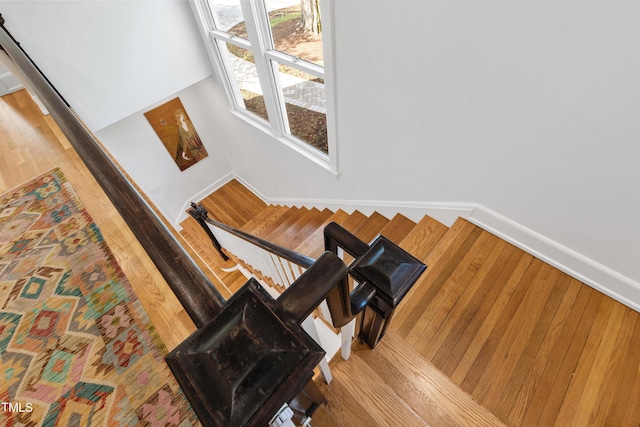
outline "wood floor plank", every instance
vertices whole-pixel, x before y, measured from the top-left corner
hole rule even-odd
[[[220,221],[225,223],[234,227],[240,227],[256,215],[266,207],[266,203],[259,198],[236,180],[233,179],[214,192],[204,200],[202,202],[209,211],[211,217],[219,218]]]
[[[434,320],[437,322],[446,316],[447,311],[461,290],[456,290],[456,284],[469,267],[473,260],[491,236],[489,233],[482,233],[477,236],[473,235],[461,245],[458,253],[448,261],[447,268],[439,272],[435,269],[431,271],[427,270],[427,274],[422,280],[429,281],[431,292],[424,295],[419,298],[415,294],[407,305],[420,304],[423,308],[422,314],[418,318],[414,318],[411,325],[404,329],[404,339],[414,346],[419,340],[423,342],[431,337],[424,335],[428,327]]]
[[[316,230],[320,228],[327,218],[331,216],[332,212],[326,209],[321,211],[315,208],[313,208],[308,210],[305,214],[301,216],[285,230],[283,230],[280,234],[272,236],[272,242],[288,249],[294,250],[296,247],[313,234]]]
[[[277,236],[284,232],[299,219],[308,212],[308,208],[299,208],[291,207],[276,219],[276,220],[269,228],[262,231],[259,236],[260,237],[266,240],[271,241],[275,240],[274,236]]]
[[[564,345],[556,346],[551,357],[552,360],[562,360],[557,364],[549,363],[530,402],[520,425],[525,426],[554,425],[556,419],[568,388],[575,375],[575,370],[602,300],[599,294],[591,289],[582,287],[567,323],[564,327],[559,339]]]
[[[343,228],[352,233],[353,233],[367,220],[367,216],[361,212],[356,210],[350,213],[348,218],[344,222],[340,224]]]
[[[570,280],[567,290],[542,342],[537,350],[532,348],[535,353],[535,358],[529,369],[517,369],[511,379],[511,389],[520,388],[517,393],[503,391],[502,395],[504,400],[503,408],[506,409],[508,400],[513,402],[508,414],[504,415],[501,419],[505,419],[509,425],[519,425],[522,420],[535,392],[541,384],[545,371],[550,363],[554,365],[559,363],[560,358],[553,358],[556,349],[564,346],[565,342],[561,340],[563,330],[575,305],[582,285],[576,280]],[[513,377],[518,375],[522,376],[522,380]]]
[[[624,310],[624,316],[621,322],[619,332],[615,342],[612,346],[612,354],[608,359],[603,361],[605,366],[598,368],[595,364],[591,375],[596,375],[599,370],[603,371],[602,378],[602,384],[594,402],[584,401],[583,406],[593,403],[591,414],[588,423],[593,426],[599,426],[611,423],[613,419],[620,419],[618,412],[624,413],[623,407],[616,407],[615,402],[623,399],[625,377],[630,376],[627,367],[634,352],[637,342],[632,341],[635,331],[635,326],[637,322],[638,313],[627,307]],[[602,343],[601,350],[606,350],[606,343]],[[582,420],[574,418],[574,424]]]
[[[588,371],[588,375],[570,424],[565,425],[582,426],[590,425],[590,420],[598,403],[598,400],[606,396],[601,395],[603,385],[606,375],[610,373],[609,364],[612,359],[613,353],[619,351],[620,348],[616,346],[616,342],[621,329],[626,309],[625,307],[619,304],[613,304],[612,312],[604,329],[601,341],[595,350],[595,356],[589,368],[585,362],[584,373]],[[563,419],[561,411],[558,421],[562,423],[567,419],[571,411],[567,410],[567,417]],[[568,404],[566,408],[571,408]]]
[[[381,379],[375,371],[356,355],[352,355],[348,363],[337,363],[333,367],[334,376],[340,377],[352,398],[363,406],[373,419],[373,426],[429,426],[416,412]],[[330,389],[334,386],[333,382],[326,388]]]
[[[517,284],[506,305],[500,313],[496,313],[499,317],[488,331],[486,338],[482,340],[482,345],[478,350],[474,350],[474,359],[469,361],[471,364],[467,370],[464,364],[466,372],[461,384],[466,391],[473,391],[480,381],[488,365],[508,328],[510,323],[525,297],[539,271],[542,266],[542,262],[534,258]],[[462,373],[457,370],[454,375]]]
[[[614,399],[609,410],[609,414],[607,418],[611,425],[622,425],[629,420],[636,420],[640,419],[640,405],[637,404],[640,400],[640,352],[637,348],[637,343],[640,342],[640,315],[636,314],[635,327],[634,332],[629,351],[626,352],[627,358],[623,366],[625,374],[622,382],[615,392],[616,399]]]
[[[526,375],[532,368],[537,354],[551,326],[552,321],[556,316],[561,303],[564,299],[568,287],[570,283],[570,277],[558,271],[557,278],[554,282],[550,295],[542,305],[543,309],[535,320],[533,328],[523,328],[509,351],[515,357],[508,357],[503,361],[504,383],[501,387],[493,386],[488,393],[488,397],[484,401],[488,407],[494,408],[493,412],[502,419],[507,419],[516,396],[522,388]],[[520,340],[523,344],[519,355],[515,355],[515,348]]]
[[[463,314],[469,299],[474,293],[473,286],[479,285],[484,277],[489,271],[494,261],[505,247],[507,243],[486,232],[476,243],[478,250],[473,257],[469,257],[469,262],[460,262],[460,268],[453,273],[449,281],[442,289],[450,288],[445,297],[437,308],[433,306],[431,320],[425,325],[424,330],[414,344],[414,348],[425,357],[431,360],[447,337],[453,325],[457,320],[459,316]],[[407,338],[407,342],[411,342],[411,333]],[[473,248],[467,253],[474,254]],[[495,245],[499,245],[498,249],[494,251]],[[445,296],[445,291],[440,293]]]
[[[382,235],[394,243],[399,244],[416,225],[416,223],[408,218],[401,214],[396,214],[385,226],[380,232],[381,236]]]
[[[444,236],[450,229],[431,217],[425,216],[402,240],[398,245],[419,259],[426,261],[431,252],[439,245]],[[471,228],[469,223],[460,223],[457,227],[465,226]],[[452,236],[457,235],[453,231]],[[446,243],[442,247],[446,247]]]
[[[281,206],[270,205],[253,218],[244,224],[241,228],[242,230],[254,235],[259,236],[266,230],[271,228],[274,223],[278,223],[278,218],[289,210],[287,207]]]
[[[329,413],[331,422],[335,421],[339,427],[351,427],[374,426],[379,425],[377,420],[366,405],[366,402],[358,399],[351,393],[350,389],[348,379],[344,378],[334,368],[333,372],[334,378],[330,385],[322,383],[318,384],[321,391],[328,401],[325,408]],[[328,427],[323,424],[317,424],[318,427]],[[312,425],[317,422],[314,418]]]
[[[500,269],[500,273],[491,284],[494,271],[490,273],[483,286],[478,289],[471,300],[465,313],[460,317],[451,331],[448,339],[443,344],[433,358],[433,363],[446,374],[452,376],[464,356],[465,352],[484,323],[492,308],[499,302],[499,298],[513,273],[522,258],[523,253],[510,245],[504,250],[504,255],[510,254],[501,269],[498,263],[493,270]]]
[[[615,308],[615,304],[607,300],[602,300],[598,311],[588,337],[583,348],[572,378],[563,400],[562,405],[555,420],[555,425],[570,426],[575,415],[580,401],[580,397],[586,391],[586,387],[592,367],[597,355],[604,335],[611,320],[611,315]]]
[[[357,237],[361,240],[366,243],[370,243],[375,237],[379,235],[381,230],[389,223],[389,219],[388,219],[379,213],[375,212],[369,216],[364,223],[359,226],[353,233]]]
[[[426,271],[407,294],[400,306],[396,311],[394,321],[390,326],[404,338],[412,331],[424,312],[424,308],[434,297],[466,254],[469,249],[480,235],[481,231],[467,222],[456,222],[426,259],[427,267]],[[401,246],[412,254],[412,246]],[[420,227],[419,223],[414,230]]]
[[[537,320],[554,290],[553,286],[559,275],[559,271],[544,264],[534,279],[545,286],[531,287],[523,299],[522,303],[515,312],[503,334],[495,338],[500,341],[492,350],[492,354],[487,353],[486,356],[490,358],[488,363],[482,368],[483,372],[478,384],[472,389],[466,389],[486,407],[494,413],[498,412],[500,402],[496,396],[500,396],[502,390],[506,387],[508,379],[527,345],[528,340],[537,323],[529,320],[533,318]]]

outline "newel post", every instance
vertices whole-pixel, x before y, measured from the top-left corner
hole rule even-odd
[[[212,243],[225,262],[230,259],[224,252],[220,244],[206,222],[206,220],[208,217],[208,212],[204,206],[200,204],[198,205],[192,201],[191,208],[188,212],[200,225],[208,236],[212,242]]]
[[[369,245],[363,242],[336,223],[330,223],[325,229],[325,248],[335,253],[341,248],[356,259],[348,268],[350,274],[360,285],[351,293],[352,299],[364,285],[367,291],[366,306],[363,313],[358,336],[368,344],[370,348],[374,348],[383,336],[391,320],[396,309],[413,285],[426,269],[426,265],[398,246],[383,236],[379,236]]]
[[[165,359],[202,424],[207,427],[264,427],[280,410],[286,401],[295,409],[298,405],[309,406],[309,413],[325,400],[312,381],[314,367],[325,357],[325,351],[299,326],[347,273],[347,268],[339,258],[327,251],[280,296],[274,300],[255,279],[251,279],[227,301],[222,311],[208,323],[199,329],[167,355]]]

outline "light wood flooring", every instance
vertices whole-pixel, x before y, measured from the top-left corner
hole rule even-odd
[[[585,426],[589,425],[634,426],[640,425],[640,315],[462,219],[449,229],[428,217],[416,224],[400,216],[388,219],[379,215],[268,207],[235,182],[206,200],[212,216],[242,227],[315,257],[322,251],[322,234],[316,230],[329,221],[337,221],[367,242],[381,232],[427,263],[429,268],[404,301],[382,343],[373,351],[358,343],[350,360],[333,360],[334,382],[320,385],[330,402],[314,416],[314,426],[413,426],[434,425]],[[61,168],[101,230],[169,350],[195,329],[164,281],[88,171],[49,117],[43,117],[24,91],[2,97],[0,109],[0,192],[9,189],[56,166]],[[214,281],[224,273],[219,269],[225,266],[209,248],[208,241],[188,219],[184,225],[185,244]],[[229,273],[228,293],[245,280]]]

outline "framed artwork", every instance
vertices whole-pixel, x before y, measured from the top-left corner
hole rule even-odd
[[[208,154],[200,138],[179,98],[175,98],[143,114],[146,118],[181,171],[183,171],[208,156]]]

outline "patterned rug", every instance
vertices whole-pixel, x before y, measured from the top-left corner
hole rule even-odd
[[[56,169],[0,196],[0,426],[189,426],[200,425],[163,359],[167,352],[97,227],[60,171]]]

